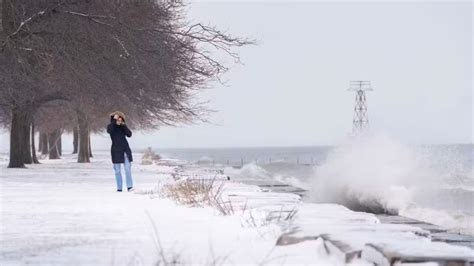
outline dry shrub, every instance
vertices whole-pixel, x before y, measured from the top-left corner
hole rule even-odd
[[[222,215],[231,215],[235,213],[234,208],[230,200],[225,201],[223,195],[224,181],[217,182],[215,178],[211,179],[203,179],[188,179],[180,180],[174,183],[165,185],[163,188],[163,192],[165,196],[170,198],[181,204],[196,207],[210,206],[218,210]]]
[[[246,226],[257,227],[266,226],[270,224],[277,224],[284,227],[288,227],[294,220],[297,213],[296,207],[290,210],[285,210],[282,205],[280,210],[262,211],[257,211],[259,217],[255,217],[254,213],[251,209],[247,212],[243,220]]]
[[[202,206],[209,202],[212,192],[214,183],[214,179],[185,179],[164,186],[164,191],[167,197],[171,198],[177,202],[181,204],[195,206]]]

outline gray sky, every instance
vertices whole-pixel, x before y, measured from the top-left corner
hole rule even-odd
[[[200,1],[192,3],[188,13],[193,20],[212,24],[233,34],[257,39],[260,44],[238,50],[245,65],[234,65],[224,77],[227,87],[215,83],[201,97],[212,101],[210,107],[219,111],[209,118],[217,125],[195,125],[176,128],[163,128],[159,131],[137,134],[130,141],[136,147],[213,147],[236,146],[276,146],[338,144],[351,131],[354,99],[353,93],[346,91],[350,80],[371,80],[375,90],[368,95],[369,117],[372,130],[377,133],[386,134],[406,143],[472,143],[473,108],[472,77],[472,4],[468,1],[457,3],[448,2],[348,3],[271,1],[257,2]],[[94,138],[95,147],[107,148],[110,144],[106,135]]]

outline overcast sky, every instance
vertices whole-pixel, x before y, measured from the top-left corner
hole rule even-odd
[[[406,143],[472,143],[473,108],[472,70],[472,4],[468,1],[457,3],[448,2],[340,3],[278,1],[253,2],[202,1],[191,3],[188,15],[195,21],[212,24],[232,34],[258,39],[258,45],[238,50],[245,65],[231,65],[232,69],[224,77],[227,87],[216,83],[200,97],[211,100],[210,107],[219,111],[209,118],[217,125],[204,124],[173,128],[163,128],[159,131],[137,134],[131,140],[132,147],[207,147],[315,145],[338,144],[350,133],[352,125],[354,94],[347,91],[350,80],[371,80],[374,90],[368,94],[369,117],[372,130],[377,133],[386,134]],[[106,135],[94,138],[94,146],[109,148],[109,140]]]

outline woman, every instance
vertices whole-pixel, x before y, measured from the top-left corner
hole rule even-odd
[[[133,183],[131,173],[131,163],[133,160],[132,153],[127,140],[126,137],[131,137],[132,133],[129,129],[125,123],[125,116],[121,111],[116,111],[110,115],[110,123],[107,127],[107,131],[110,135],[112,142],[111,150],[111,154],[115,175],[117,186],[117,192],[122,192],[122,184],[121,165],[124,164],[126,179],[127,191],[133,191]]]

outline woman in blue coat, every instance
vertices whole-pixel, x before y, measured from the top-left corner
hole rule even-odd
[[[133,190],[133,182],[131,172],[131,163],[133,160],[132,153],[127,140],[126,137],[131,137],[132,133],[125,123],[125,116],[121,111],[116,111],[110,115],[110,123],[107,127],[107,131],[110,135],[112,141],[111,152],[111,156],[113,164],[117,186],[117,191],[122,193],[122,183],[121,166],[123,163],[125,171],[127,189],[129,192]]]

